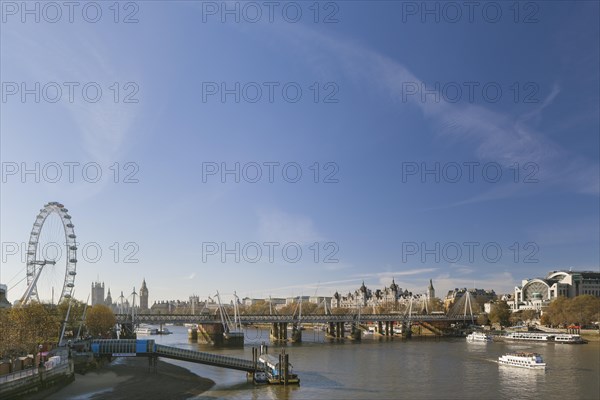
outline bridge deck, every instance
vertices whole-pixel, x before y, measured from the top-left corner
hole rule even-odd
[[[421,321],[459,321],[471,318],[470,316],[466,317],[462,315],[447,315],[431,314],[425,315],[381,314],[364,314],[360,316],[356,314],[346,314],[344,315],[304,315],[301,317],[290,315],[242,315],[239,317],[241,324],[272,323],[280,322],[295,323],[318,323],[341,322],[393,321],[398,322]],[[220,317],[211,315],[158,314],[139,314],[135,316],[137,323],[220,323]],[[131,319],[131,315],[123,314],[116,314],[117,322],[124,322]]]

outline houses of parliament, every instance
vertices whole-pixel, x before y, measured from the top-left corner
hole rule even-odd
[[[110,288],[109,287],[105,298],[105,284],[98,281],[91,284],[91,290],[92,306],[99,304],[105,305],[111,308],[114,313],[126,313],[130,312],[133,306],[139,312],[147,312],[149,309],[148,305],[149,297],[149,291],[145,279],[144,279],[139,291],[137,294],[134,287],[132,293],[128,295],[124,295],[122,290],[119,297],[113,299]]]

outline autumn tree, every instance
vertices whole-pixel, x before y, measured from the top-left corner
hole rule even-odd
[[[583,295],[570,299],[562,296],[552,301],[545,311],[542,317],[542,323],[546,325],[551,325],[555,326],[562,325],[567,325],[577,323],[583,325],[587,325],[600,320],[600,298],[589,295]]]
[[[244,309],[245,314],[252,315],[269,315],[271,309],[275,315],[275,305],[270,306],[268,302],[264,300],[258,300],[253,304],[245,307],[245,311]]]
[[[484,313],[480,313],[477,318],[477,324],[482,326],[487,325],[489,325],[489,319],[488,314]]]
[[[116,319],[115,316],[110,308],[102,304],[96,304],[88,310],[85,321],[87,329],[92,336],[104,336],[113,328],[116,323]]]
[[[436,297],[437,298],[433,298],[429,299],[429,311],[432,312],[437,311],[435,312],[444,311],[444,306],[442,300]]]
[[[506,301],[501,301],[493,304],[491,310],[489,314],[489,318],[492,323],[498,323],[501,327],[508,326],[510,322],[511,313],[511,309]]]
[[[77,333],[82,322],[83,314],[86,307],[86,303],[73,299],[66,299],[57,305],[57,312],[61,323],[66,320],[65,336],[75,336]],[[67,313],[69,314],[67,320]],[[70,306],[70,312],[69,309],[69,304]]]
[[[58,339],[60,327],[60,319],[56,310],[53,306],[33,302],[26,305],[13,308],[9,310],[2,311],[0,318],[0,324],[3,325],[0,343],[0,350],[4,356],[13,356],[30,353],[36,354],[40,344],[47,343],[56,343]]]

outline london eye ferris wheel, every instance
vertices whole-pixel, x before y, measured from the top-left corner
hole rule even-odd
[[[72,219],[64,205],[58,202],[48,202],[39,212],[34,222],[27,245],[26,262],[27,288],[21,300],[21,305],[33,300],[40,302],[54,302],[55,288],[58,295],[58,303],[72,297],[76,273],[77,255],[77,244]]]

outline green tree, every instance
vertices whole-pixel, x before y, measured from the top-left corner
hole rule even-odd
[[[106,336],[116,323],[116,319],[111,309],[103,304],[96,304],[89,309],[86,316],[86,326],[89,332],[93,336]]]
[[[511,309],[506,301],[499,301],[501,302],[494,303],[492,307],[491,311],[489,315],[489,318],[492,323],[498,323],[501,327],[508,326],[510,322],[511,313]]]

